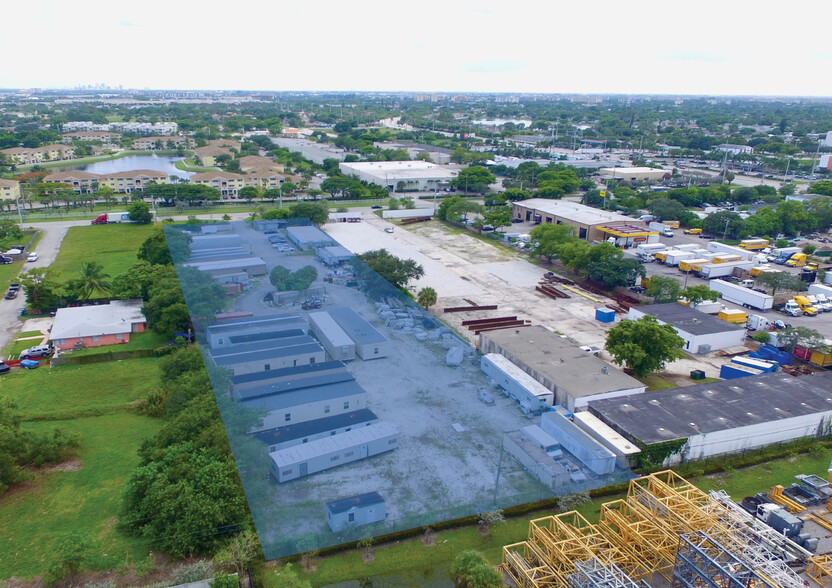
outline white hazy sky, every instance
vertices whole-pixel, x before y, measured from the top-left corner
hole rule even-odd
[[[696,2],[577,0],[447,0],[443,2],[354,0],[201,0],[0,0],[0,87],[72,88],[80,84],[122,85],[127,88],[174,88],[178,89],[499,92],[538,92],[832,95],[832,50],[827,29],[832,9],[823,1],[705,0]]]

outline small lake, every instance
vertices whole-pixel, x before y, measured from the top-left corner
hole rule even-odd
[[[143,169],[166,172],[170,175],[185,179],[189,179],[195,173],[180,170],[175,167],[175,162],[182,160],[184,157],[144,155],[134,155],[116,159],[79,165],[59,167],[60,171],[69,170],[76,170],[99,174],[104,174]]]

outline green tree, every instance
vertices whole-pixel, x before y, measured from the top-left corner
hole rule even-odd
[[[475,550],[468,550],[461,553],[454,559],[450,572],[456,586],[460,588],[501,588],[503,584],[502,577],[493,567],[489,565],[482,553]]]
[[[590,263],[588,267],[588,274],[591,279],[604,283],[610,289],[621,286],[627,286],[635,283],[637,276],[646,277],[646,270],[643,264],[632,258],[626,258],[622,256],[610,256]]]
[[[682,204],[677,201],[664,198],[656,198],[650,204],[650,209],[652,214],[663,220],[680,220],[686,211],[686,209]]]
[[[790,327],[777,332],[777,342],[778,346],[790,352],[798,345],[805,348],[824,352],[828,351],[823,334],[811,328],[800,326],[795,327]]]
[[[61,538],[57,543],[55,553],[48,570],[48,576],[52,583],[67,579],[72,582],[79,571],[84,567],[92,563],[92,556],[95,546],[91,540],[77,533],[72,533]]]
[[[321,226],[328,220],[329,210],[326,202],[301,202],[293,204],[289,208],[290,218],[308,218],[314,225]]]
[[[720,237],[724,235],[728,238],[735,239],[739,237],[745,226],[745,222],[738,214],[731,211],[720,211],[709,215],[703,221],[703,227],[704,231],[711,233]]]
[[[152,222],[153,218],[151,213],[149,204],[141,200],[133,201],[128,208],[128,216],[133,223],[140,224],[148,224]]]
[[[553,224],[547,223],[536,226],[532,229],[529,235],[531,244],[530,250],[533,255],[540,256],[545,256],[549,262],[557,255],[560,247],[565,243],[573,240],[574,228],[566,224]]]
[[[494,207],[486,210],[484,214],[484,223],[491,225],[497,229],[501,227],[511,225],[511,210],[505,207]]]
[[[261,194],[257,187],[251,186],[246,186],[238,191],[238,196],[246,200],[250,203],[253,199],[260,198]]]
[[[241,578],[250,564],[262,554],[262,551],[257,534],[251,530],[246,530],[235,535],[214,557],[214,561],[225,570],[232,571],[236,573]]]
[[[709,289],[707,285],[688,286],[680,293],[681,297],[685,298],[692,307],[697,305],[707,300],[713,301],[717,301],[720,293]]]
[[[460,170],[456,178],[451,179],[451,185],[457,188],[461,188],[467,191],[483,193],[487,191],[489,185],[496,182],[496,176],[490,172],[487,168],[480,166],[473,166]]]
[[[385,248],[366,252],[357,256],[369,269],[395,287],[401,290],[405,289],[410,280],[421,278],[424,274],[424,268],[411,259],[402,259],[390,254]],[[365,271],[359,270],[360,277],[366,280],[370,278]]]
[[[802,202],[796,201],[784,201],[777,206],[776,212],[780,220],[782,232],[788,235],[795,235],[803,231],[811,230],[813,224],[806,207]]]
[[[105,272],[103,267],[100,263],[93,261],[82,263],[79,278],[79,292],[81,300],[87,300],[96,292],[106,295],[110,290],[110,284],[107,280],[110,276]]]
[[[16,240],[21,238],[23,234],[19,226],[14,221],[8,220],[0,220],[0,239],[10,238]]]
[[[440,220],[448,220],[448,214],[450,210],[458,204],[467,201],[463,196],[454,196],[442,200],[437,208],[436,217]]]
[[[798,292],[804,290],[805,284],[801,279],[799,275],[782,272],[765,272],[756,277],[756,283],[770,287],[772,290],[772,296],[774,296],[778,290],[785,290]]]
[[[60,303],[60,295],[59,297],[60,284],[51,279],[51,274],[47,268],[36,268],[20,274],[20,282],[26,295],[27,301],[27,305],[30,309],[42,311],[47,310],[52,310],[58,307]]]
[[[506,200],[511,202],[524,200],[528,199],[532,197],[531,192],[517,188],[511,188],[504,191],[502,195]]]
[[[812,194],[819,194],[823,195],[832,196],[832,181],[820,181],[815,183],[810,186],[808,192]]]
[[[634,321],[626,319],[608,331],[605,348],[612,356],[614,363],[620,365],[625,364],[638,377],[642,378],[653,372],[663,369],[667,362],[685,357],[682,349],[684,342],[671,325],[660,325],[654,316],[646,316]]]
[[[417,303],[424,308],[428,308],[436,304],[437,300],[437,294],[435,290],[431,287],[425,287],[420,290],[417,295]]]
[[[681,286],[678,280],[674,278],[659,275],[655,275],[650,278],[646,291],[646,294],[654,299],[656,303],[660,303],[675,302],[679,297]]]
[[[190,256],[190,238],[188,234],[176,227],[168,227],[165,231],[161,226],[153,227],[151,235],[140,246],[137,256],[139,260],[146,261],[151,264],[169,264],[183,261]]]
[[[472,213],[477,214],[481,214],[485,211],[483,205],[473,201],[465,199],[456,203],[448,210],[446,216],[448,220],[458,221],[467,221],[468,215]]]
[[[306,290],[318,277],[317,270],[312,266],[307,265],[293,272],[282,266],[277,266],[270,272],[270,280],[273,286],[279,291],[302,290]]]

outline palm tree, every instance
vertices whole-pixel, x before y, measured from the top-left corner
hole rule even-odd
[[[433,305],[437,303],[437,294],[435,290],[431,287],[425,287],[418,292],[417,297],[417,301],[419,305],[425,308],[428,308]]]
[[[85,262],[82,266],[79,279],[79,289],[80,299],[84,300],[88,300],[92,295],[96,291],[106,294],[110,291],[110,283],[106,280],[111,276],[105,272],[103,267],[99,262],[92,261],[90,262]]]

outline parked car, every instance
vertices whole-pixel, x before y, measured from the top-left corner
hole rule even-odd
[[[34,262],[38,260],[40,255],[36,252],[32,252],[28,255],[27,260],[27,262]]]
[[[511,219],[511,223],[517,224],[515,223],[520,223],[524,222],[522,218],[513,218]]]
[[[26,369],[35,369],[39,367],[40,366],[40,362],[33,360],[32,360],[27,359],[20,362],[20,366]]]
[[[4,255],[0,255],[0,264],[9,264],[13,262],[12,258],[9,257]]]
[[[31,347],[23,351],[20,355],[20,359],[27,359],[48,357],[52,354],[54,349],[51,345],[40,345]]]
[[[601,348],[594,346],[581,346],[580,349],[595,356],[598,356],[602,350]]]
[[[381,209],[384,208],[380,205],[373,205],[372,204],[371,209]]]
[[[6,293],[5,298],[6,300],[10,300],[16,298],[19,292],[19,290],[13,290],[11,289]]]
[[[386,233],[392,233],[394,232],[394,228],[392,227],[387,227],[384,229]]]
[[[10,366],[2,361],[0,361],[0,374],[7,373],[10,371]]]

